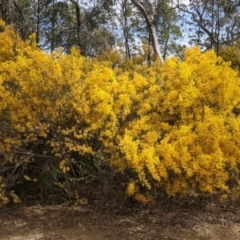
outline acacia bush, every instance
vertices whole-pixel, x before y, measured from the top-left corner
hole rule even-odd
[[[234,44],[225,46],[221,46],[220,51],[219,49],[219,54],[225,61],[229,61],[231,63],[231,67],[237,70],[238,72],[240,69],[240,40],[237,40]]]
[[[240,101],[240,90],[238,73],[212,51],[203,53],[196,47],[185,50],[183,61],[176,58],[169,58],[163,65],[156,61],[149,67],[141,56],[130,60],[124,61],[114,53],[94,59],[87,59],[81,56],[77,49],[73,49],[68,56],[60,50],[49,54],[38,49],[33,36],[27,41],[23,42],[13,30],[1,21],[0,44],[0,88],[0,157],[1,161],[0,176],[0,198],[3,205],[11,200],[17,202],[26,183],[31,183],[31,188],[40,188],[41,184],[64,192],[73,203],[81,200],[80,181],[88,185],[88,179],[94,179],[103,164],[112,167],[113,171],[127,174],[128,183],[126,189],[126,194],[144,203],[153,201],[158,192],[164,192],[171,196],[181,195],[206,194],[238,197],[239,188],[240,134],[240,118],[233,113],[233,109]]]

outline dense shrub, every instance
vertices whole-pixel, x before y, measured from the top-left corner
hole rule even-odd
[[[107,58],[89,59],[82,57],[77,49],[72,49],[71,54],[67,55],[60,51],[48,54],[37,48],[33,36],[26,42],[21,41],[15,33],[1,21],[0,45],[0,72],[0,152],[1,156],[0,185],[0,197],[3,204],[10,200],[19,201],[18,196],[14,193],[27,182],[31,182],[31,187],[38,186],[42,182],[63,190],[72,201],[78,201],[81,194],[77,188],[80,181],[87,183],[87,179],[95,177],[102,163],[110,165],[113,170],[128,174],[127,194],[143,202],[150,202],[160,191],[172,196],[205,193],[237,196],[239,188],[240,130],[240,119],[232,111],[240,101],[239,79],[237,73],[211,51],[202,54],[197,47],[185,50],[183,62],[177,58],[170,58],[162,65],[156,61],[151,67],[145,64],[143,59],[137,58],[124,62],[112,52]],[[115,62],[111,62],[112,56]]]
[[[237,40],[234,44],[225,46],[221,46],[220,51],[219,49],[219,54],[225,61],[229,61],[231,63],[231,67],[237,70],[238,72],[240,69],[240,40]]]

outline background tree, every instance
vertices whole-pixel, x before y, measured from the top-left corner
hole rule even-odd
[[[132,2],[128,0],[115,0],[115,4],[111,5],[109,18],[112,26],[113,31],[116,33],[117,45],[118,48],[122,49],[122,47],[123,47],[125,55],[126,58],[130,59],[133,52],[132,45],[136,43],[135,42],[134,33],[132,32],[134,24],[135,24],[137,20],[136,18],[136,14],[134,14],[134,10]],[[121,29],[121,32],[119,32],[119,29]]]
[[[158,57],[161,62],[164,62],[162,51],[161,51],[157,35],[157,30],[156,26],[155,17],[157,6],[157,1],[149,0],[141,1],[143,2],[136,0],[132,0],[132,2],[137,8],[140,12],[144,18],[148,28],[150,39],[151,37],[151,45],[153,49],[154,54]]]
[[[232,44],[240,37],[239,26],[239,4],[235,1],[205,0],[207,1],[197,0],[193,0],[186,6],[178,4],[178,8],[190,16],[190,21],[188,21],[189,27],[189,32],[190,44],[196,44],[200,46],[204,49],[214,49],[218,54],[220,45],[227,45]]]
[[[72,20],[71,26],[67,27],[66,30],[62,30],[69,33],[66,34],[70,37],[67,39],[68,45],[68,52],[71,46],[79,46],[83,55],[88,56],[95,56],[99,54],[112,48],[113,44],[114,46],[115,39],[112,33],[105,27],[106,21],[106,14],[104,14],[106,10],[106,6],[101,2],[95,1],[91,4],[87,1],[77,1],[71,0],[70,8],[72,12]]]
[[[38,44],[43,50],[50,52],[57,49],[60,45],[63,47],[63,51],[69,53],[72,46],[80,46],[82,55],[93,57],[98,55],[115,47],[115,49],[124,49],[126,58],[130,58],[141,50],[141,40],[152,46],[153,53],[160,58],[162,62],[168,55],[182,55],[180,52],[183,48],[181,41],[181,37],[184,33],[184,28],[179,26],[183,20],[188,31],[184,39],[189,39],[190,45],[200,45],[204,50],[213,49],[218,53],[221,46],[227,46],[235,44],[240,37],[239,26],[240,28],[239,16],[240,4],[233,0],[229,1],[211,0],[196,0],[190,1],[188,5],[178,3],[174,9],[172,1],[154,0],[113,0],[109,1],[105,0],[96,0],[92,1],[80,0],[0,0],[0,17],[8,24],[12,25],[18,32],[22,39],[26,39],[30,34],[35,33]],[[185,14],[185,20],[181,17]]]
[[[141,47],[140,40],[145,39],[150,45],[154,44],[153,50],[162,48],[161,58],[164,58],[175,51],[177,45],[175,40],[180,36],[179,28],[176,26],[177,18],[176,12],[169,7],[169,1],[140,2],[136,3],[145,8],[146,15],[139,14],[139,8],[134,7],[133,1],[127,0],[117,0],[113,1],[99,0],[90,2],[83,0],[79,1],[73,0],[69,1],[63,0],[59,1],[53,0],[18,0],[14,1],[2,1],[1,8],[1,14],[6,22],[12,25],[20,34],[22,39],[26,39],[31,33],[36,33],[36,38],[39,46],[46,51],[54,51],[57,47],[62,46],[65,52],[69,52],[72,46],[79,46],[83,55],[90,56],[95,56],[114,47],[117,42],[123,44],[126,58],[130,58],[132,54],[136,54]],[[149,16],[147,24],[145,16]],[[154,34],[148,29],[153,29]],[[154,26],[149,27],[149,23]],[[118,29],[122,29],[121,33]],[[153,43],[157,41],[157,44]]]
[[[158,0],[156,1],[141,1],[143,2],[138,1],[137,5],[135,2],[135,6],[140,6],[144,7],[146,11],[145,10],[145,14],[142,7],[141,10],[142,16],[137,17],[140,19],[138,25],[136,25],[137,32],[139,32],[139,35],[147,41],[149,45],[151,45],[155,54],[156,54],[155,47],[156,46],[160,49],[161,53],[161,58],[165,59],[168,55],[175,54],[179,55],[179,51],[180,41],[182,34],[179,25],[179,16],[175,8],[172,7],[171,1],[166,1]],[[154,35],[156,30],[156,40],[155,39]],[[157,43],[155,45],[156,41],[157,39]],[[156,29],[152,30],[149,29]]]
[[[179,17],[181,17],[177,14],[176,9],[171,6],[171,1],[167,1],[159,0],[158,2],[157,0],[157,5],[155,17],[156,26],[159,39],[159,42],[162,49],[163,57],[164,59],[171,54],[178,54],[179,49],[180,45],[179,41],[182,37],[182,33],[180,28],[179,25]]]
[[[42,39],[41,48],[47,50],[52,51],[56,50],[59,46],[63,47],[65,52],[69,52],[72,45],[77,45],[77,42],[75,42],[75,34],[74,21],[75,21],[73,12],[74,10],[72,6],[66,2],[56,2],[48,7],[43,14],[43,19],[42,24],[43,34]]]
[[[26,17],[26,12],[25,7],[28,8],[29,6],[29,2],[31,1],[25,0],[21,0],[17,1],[13,0],[1,0],[0,3],[0,18],[5,21],[8,25],[11,25],[15,27],[18,31],[21,37],[24,39],[29,35],[29,32],[26,27],[28,24],[28,20]]]

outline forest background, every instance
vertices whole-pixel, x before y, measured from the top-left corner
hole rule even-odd
[[[123,189],[127,195],[144,203],[153,202],[161,193],[169,196],[184,195],[216,195],[225,198],[232,197],[237,198],[239,190],[239,159],[240,151],[238,107],[240,94],[239,82],[240,50],[239,13],[240,3],[236,1],[222,1],[218,0],[181,2],[177,1],[99,0],[93,1],[1,0],[0,5],[1,29],[0,71],[1,103],[1,136],[0,151],[1,167],[0,198],[3,205],[9,202],[32,201],[36,197],[45,203],[51,195],[53,199],[66,198],[73,203],[85,201],[82,197],[84,189],[103,184],[103,188]],[[114,184],[113,179],[117,176],[119,185]],[[101,184],[107,179],[107,183]]]

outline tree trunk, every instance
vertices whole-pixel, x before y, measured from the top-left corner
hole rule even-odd
[[[151,43],[154,54],[159,58],[160,62],[164,63],[164,61],[159,44],[157,35],[156,26],[154,23],[154,20],[155,8],[152,1],[151,0],[147,0],[147,5],[149,6],[143,6],[143,4],[137,0],[131,0],[132,2],[138,9],[142,14],[146,22],[150,36],[151,36]]]
[[[163,63],[164,61],[160,48],[159,44],[156,30],[156,26],[152,24],[149,28],[150,28],[150,33],[152,41],[151,44],[152,42],[152,47],[155,55],[159,57],[160,61]]]
[[[37,44],[39,44],[40,34],[40,29],[41,15],[40,17],[41,13],[41,8],[40,4],[41,4],[40,0],[38,0],[37,5],[37,16],[36,31],[36,40]]]
[[[123,5],[122,3],[123,13],[123,24],[122,24],[123,26],[124,40],[126,56],[127,59],[130,59],[131,55],[130,53],[129,40],[129,31],[128,22],[128,18],[126,14],[127,4],[127,0],[124,0]]]
[[[79,4],[77,0],[76,1],[74,0],[70,0],[73,5],[74,5],[76,10],[77,26],[77,44],[81,50],[81,9]]]

